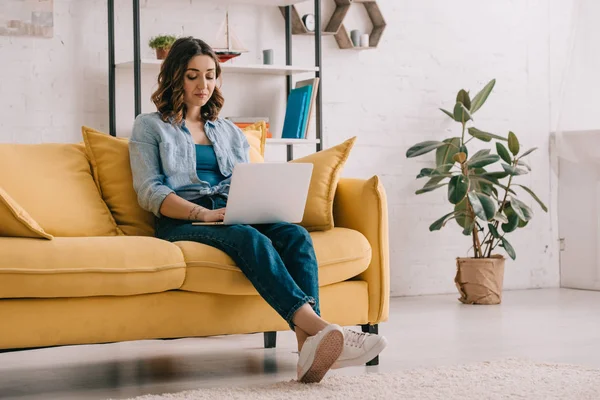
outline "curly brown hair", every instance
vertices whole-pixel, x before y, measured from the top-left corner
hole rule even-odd
[[[197,55],[208,55],[214,60],[216,67],[216,80],[221,78],[221,67],[217,56],[212,48],[202,40],[191,37],[184,37],[176,40],[162,64],[158,78],[158,89],[152,94],[151,98],[161,116],[162,120],[166,122],[173,122],[180,124],[185,116],[184,91],[184,75],[190,60]],[[201,109],[201,118],[212,121],[216,120],[225,102],[219,87],[215,87],[213,94],[208,101]]]

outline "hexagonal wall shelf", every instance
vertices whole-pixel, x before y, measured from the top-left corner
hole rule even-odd
[[[321,33],[324,35],[336,35],[342,26],[343,20],[350,7],[353,0],[335,0],[336,7],[329,22],[325,26]],[[314,32],[309,31],[302,20],[295,6],[291,4],[291,10],[292,34],[299,35],[314,35]],[[285,7],[279,7],[283,17],[285,18]]]
[[[352,49],[356,50],[369,49],[373,49],[377,47],[386,26],[386,23],[380,10],[376,0],[353,0],[352,3],[362,3],[366,9],[368,15],[373,25],[373,29],[369,36],[369,47],[355,47],[347,30],[342,23],[335,35],[335,38],[338,44],[341,49]]]

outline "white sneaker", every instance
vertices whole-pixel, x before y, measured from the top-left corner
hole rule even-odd
[[[385,337],[373,334],[357,332],[348,328],[344,328],[344,348],[342,353],[338,359],[331,368],[334,369],[352,366],[357,366],[364,365],[369,361],[376,357],[387,345],[387,341]]]
[[[332,365],[339,357],[344,347],[344,331],[338,324],[330,324],[315,335],[307,338],[300,351],[297,369],[299,382],[310,383],[320,382]]]

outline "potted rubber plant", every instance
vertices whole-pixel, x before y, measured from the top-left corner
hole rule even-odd
[[[172,45],[176,40],[176,36],[172,35],[158,35],[150,39],[148,43],[149,47],[155,50],[157,59],[161,60],[165,59]]]
[[[461,134],[441,141],[427,141],[416,144],[407,150],[406,157],[413,158],[435,151],[435,166],[431,168],[422,168],[416,179],[428,179],[423,187],[415,192],[419,195],[441,189],[447,190],[447,198],[452,210],[434,222],[429,227],[430,232],[440,230],[452,220],[454,226],[458,226],[463,235],[471,237],[473,257],[457,258],[457,269],[455,283],[460,295],[459,301],[466,304],[501,304],[505,257],[497,252],[501,249],[512,259],[516,260],[516,251],[508,239],[509,234],[527,225],[534,215],[532,208],[520,198],[521,193],[529,196],[547,213],[547,207],[530,188],[518,183],[520,177],[529,173],[531,168],[526,159],[537,147],[523,150],[517,136],[511,131],[506,137],[484,131],[473,126],[475,113],[483,106],[497,82],[492,80],[472,98],[466,90],[462,89],[458,92],[453,111],[439,109],[459,125]],[[469,145],[479,140],[478,151],[474,152],[469,151]]]

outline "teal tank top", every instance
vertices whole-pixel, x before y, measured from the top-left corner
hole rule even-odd
[[[196,152],[196,169],[198,178],[202,181],[208,182],[211,186],[215,186],[227,178],[220,172],[215,152],[212,145],[203,145],[195,144]]]

